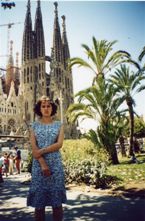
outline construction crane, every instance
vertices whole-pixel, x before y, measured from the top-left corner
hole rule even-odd
[[[1,55],[0,57],[4,57],[7,56],[8,58],[9,54],[9,49],[10,35],[10,30],[12,26],[17,24],[21,24],[23,22],[17,22],[13,23],[1,24],[0,23],[0,27],[5,27],[6,25],[8,29],[7,34],[7,54],[5,55]]]
[[[0,67],[0,78],[4,76],[4,72],[6,72],[6,69]]]

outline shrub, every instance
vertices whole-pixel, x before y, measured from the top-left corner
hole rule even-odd
[[[97,149],[92,142],[86,139],[81,139],[79,140],[64,140],[64,143],[62,148],[61,151],[64,163],[65,162],[67,161],[74,162],[78,160],[90,159],[94,159],[103,162],[108,162],[108,156],[104,149]]]
[[[65,180],[67,184],[73,183],[77,183],[78,184],[83,183],[87,185],[91,185],[95,187],[96,188],[105,186],[104,185],[104,178],[106,170],[106,165],[104,162],[92,161],[88,159],[86,160],[85,160],[74,162],[64,162],[65,176]]]
[[[27,166],[27,172],[31,173],[32,165],[32,152],[30,152],[28,153]]]

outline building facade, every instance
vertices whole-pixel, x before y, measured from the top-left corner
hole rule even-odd
[[[24,28],[22,43],[22,53],[21,70],[18,66],[18,53],[16,60],[16,65],[14,65],[13,57],[12,42],[11,43],[11,49],[5,76],[1,77],[0,84],[0,133],[8,134],[12,131],[24,130],[26,126],[25,123],[29,124],[36,119],[33,110],[34,105],[39,97],[43,95],[47,95],[52,99],[58,101],[58,113],[57,117],[64,123],[65,133],[66,138],[76,137],[76,129],[75,125],[70,125],[67,120],[66,111],[70,104],[74,103],[73,94],[73,83],[71,70],[68,67],[68,60],[70,57],[69,49],[66,32],[65,16],[62,16],[62,33],[60,29],[58,13],[58,4],[54,2],[54,16],[53,39],[53,43],[51,51],[51,55],[47,56],[45,52],[45,42],[41,8],[41,4],[40,0],[37,1],[37,5],[34,24],[34,30],[32,26],[31,9],[31,2],[28,0]],[[49,62],[50,68],[50,73],[46,73],[46,62]]]

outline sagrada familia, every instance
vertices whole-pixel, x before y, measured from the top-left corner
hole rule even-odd
[[[68,60],[70,57],[69,49],[66,32],[65,16],[62,16],[62,33],[60,28],[58,15],[57,2],[54,3],[54,16],[53,39],[52,47],[50,56],[47,56],[45,50],[45,42],[41,8],[41,4],[40,0],[37,0],[37,6],[35,15],[34,30],[32,26],[31,9],[31,2],[28,0],[24,28],[22,43],[22,59],[21,66],[19,69],[18,60],[18,53],[16,58],[16,62],[14,65],[12,41],[11,44],[10,53],[6,69],[6,73],[0,80],[0,134],[8,134],[12,131],[16,132],[19,130],[25,131],[24,130],[28,124],[35,120],[36,116],[34,116],[33,108],[37,99],[44,94],[50,97],[51,99],[59,101],[58,103],[59,109],[57,117],[64,123],[65,133],[66,138],[76,137],[76,126],[70,124],[67,120],[66,111],[69,105],[74,102],[73,93],[73,83],[71,70],[68,67]],[[49,62],[50,68],[50,72],[46,74],[46,62]]]

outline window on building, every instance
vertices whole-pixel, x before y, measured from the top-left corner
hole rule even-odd
[[[26,69],[24,69],[24,83],[26,83]]]
[[[32,73],[32,68],[31,66],[30,73],[30,80],[32,83],[32,75],[33,71]]]
[[[27,83],[29,83],[29,66],[27,69]]]

